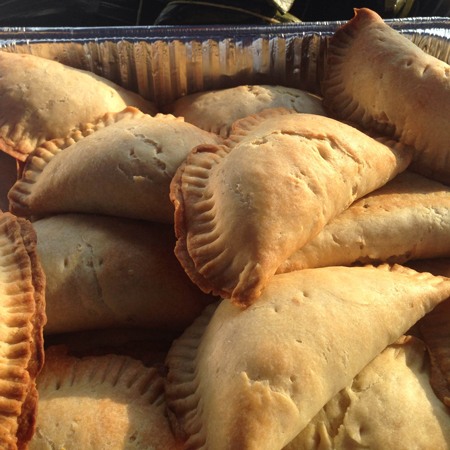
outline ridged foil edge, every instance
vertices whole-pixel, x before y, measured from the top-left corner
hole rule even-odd
[[[27,53],[61,62],[72,67],[90,71],[102,76],[155,102],[161,106],[167,104],[184,95],[207,90],[218,89],[247,84],[263,84],[282,85],[305,90],[320,95],[320,83],[324,74],[329,38],[344,22],[320,22],[277,26],[193,27],[170,27],[166,26],[150,27],[56,28],[0,28],[0,50],[18,53]],[[450,61],[450,19],[434,18],[418,18],[414,19],[398,19],[387,22],[428,53],[446,62]]]

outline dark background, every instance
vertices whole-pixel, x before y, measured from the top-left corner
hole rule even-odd
[[[107,26],[153,25],[171,0],[0,0],[0,27],[74,27]],[[353,17],[353,7],[369,7],[385,18],[409,16],[409,17],[426,16],[450,16],[450,0],[300,0],[295,0],[290,13],[303,21],[347,20]],[[165,14],[162,24],[239,24],[264,23],[261,19],[241,13],[220,10],[216,7],[180,5],[172,5],[170,11]],[[268,0],[205,0],[225,4],[237,5],[242,8],[252,9],[264,15],[270,15],[274,8]],[[392,6],[396,5],[396,12]]]

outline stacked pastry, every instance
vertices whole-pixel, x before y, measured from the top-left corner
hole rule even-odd
[[[27,55],[0,54],[0,95],[14,114],[6,115],[0,133],[1,148],[24,162],[20,178],[8,194],[12,214],[30,219],[37,235],[37,249],[45,276],[47,361],[36,382],[40,396],[37,424],[29,449],[268,449],[442,449],[450,447],[449,396],[444,350],[450,282],[446,275],[402,266],[407,261],[450,257],[450,190],[447,186],[441,135],[432,107],[418,121],[392,108],[390,90],[415,86],[432,73],[422,89],[445,91],[447,67],[417,50],[370,11],[363,10],[333,38],[324,90],[325,110],[319,98],[288,87],[247,86],[186,96],[158,113],[156,106],[97,77]],[[24,420],[19,418],[7,434],[13,448],[22,448],[33,435],[36,400]],[[401,45],[407,68],[401,86],[392,86],[384,54]],[[373,72],[376,93],[376,102],[364,78]],[[42,357],[29,371],[32,386],[42,364]],[[42,309],[42,281],[35,305]],[[415,325],[420,336],[404,336]],[[425,139],[421,130],[437,125]],[[422,337],[432,354],[430,367]],[[363,57],[375,54],[377,65]]]

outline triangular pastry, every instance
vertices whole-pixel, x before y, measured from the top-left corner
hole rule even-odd
[[[175,227],[178,239],[175,253],[190,277],[201,289],[228,298],[242,307],[250,305],[260,294],[281,263],[318,234],[325,224],[349,206],[353,201],[382,186],[408,166],[411,156],[410,150],[397,143],[390,146],[380,143],[351,127],[328,118],[316,115],[300,114],[284,108],[269,109],[235,123],[235,134],[222,146],[200,146],[193,150],[179,169],[171,184],[171,198],[175,205]]]
[[[258,301],[245,310],[234,307],[228,300],[223,300],[214,312],[214,305],[208,306],[204,313],[174,344],[165,362],[169,369],[166,390],[166,398],[176,432],[188,441],[186,448],[209,450],[280,450],[301,432],[327,402],[350,383],[361,370],[387,346],[399,339],[409,327],[450,294],[450,279],[419,273],[405,267],[384,265],[379,267],[334,267],[303,270],[274,276]]]
[[[444,257],[450,255],[450,188],[446,186],[406,170],[381,188],[356,201],[345,211],[329,222],[315,238],[295,253],[278,267],[277,274],[307,268],[337,265],[349,265],[355,262],[366,263],[383,261],[402,264],[411,259]]]
[[[50,217],[34,222],[38,238],[37,250],[41,258],[43,268],[47,275],[46,297],[48,322],[44,333],[51,334],[90,329],[118,327],[144,327],[165,332],[181,332],[198,316],[207,304],[213,302],[215,298],[200,291],[188,278],[173,253],[175,238],[172,226],[136,220],[94,215],[69,214]]]
[[[44,142],[56,138],[62,138],[75,129],[86,123],[98,120],[107,112],[119,112],[127,106],[134,106],[149,114],[156,114],[157,110],[155,105],[145,100],[140,96],[121,87],[112,82],[92,73],[72,68],[57,62],[27,54],[18,54],[1,51],[0,56],[0,149],[23,161],[31,151]]]
[[[182,450],[183,442],[177,442],[172,434],[165,412],[163,378],[155,367],[146,368],[141,362],[125,356],[109,355],[101,357],[88,357],[80,359],[66,355],[63,347],[52,347],[46,351],[46,363],[37,383],[40,398],[36,432],[28,448],[32,450],[62,449],[69,450],[150,450]]]
[[[450,115],[450,66],[443,62],[427,54],[405,37],[386,24],[375,12],[365,8],[356,10],[356,16],[342,28],[336,32],[330,42],[326,74],[322,87],[325,105],[341,119],[355,121],[366,127],[372,127],[382,132],[395,135],[399,140],[415,147],[418,152],[411,166],[412,169],[447,184],[450,173],[448,142],[450,138],[448,123]]]
[[[165,107],[165,111],[179,117],[184,117],[185,121],[193,124],[202,129],[224,136],[229,136],[232,130],[233,123],[252,114],[256,114],[268,108],[283,107],[289,108],[301,113],[326,115],[320,98],[310,93],[293,88],[265,85],[246,85],[232,88],[198,93],[185,96],[179,99],[169,106]]]
[[[193,147],[202,144],[216,144],[222,141],[218,137],[172,116],[158,115],[154,117],[145,114],[134,108],[130,107],[119,113],[107,114],[98,122],[66,138],[47,142],[33,152],[27,161],[22,178],[18,181],[9,194],[11,212],[19,216],[44,215],[66,212],[87,212],[173,223],[174,210],[169,198],[169,188],[172,177]]]
[[[31,224],[23,219],[18,219],[10,214],[0,212],[0,387],[0,447],[5,450],[25,450],[33,434],[36,419],[37,395],[35,380],[42,367],[44,360],[42,329],[45,323],[45,278],[36,253],[36,235]]]
[[[430,386],[428,360],[423,342],[410,336],[405,336],[386,349],[362,370],[349,385],[329,401],[307,426],[284,450],[355,450],[364,448],[374,450],[394,450],[405,449],[428,450],[447,449],[450,445],[450,417],[448,409],[437,399]]]

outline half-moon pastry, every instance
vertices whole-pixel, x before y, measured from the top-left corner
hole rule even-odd
[[[175,205],[175,228],[178,239],[175,253],[190,277],[202,290],[231,299],[234,304],[245,308],[256,300],[281,263],[318,234],[325,224],[349,206],[353,201],[382,186],[408,166],[411,156],[410,150],[397,143],[391,147],[376,141],[352,127],[319,115],[299,114],[284,108],[270,109],[242,120],[235,124],[235,134],[226,141],[228,146],[200,146],[193,150],[179,169],[171,184],[171,198]]]
[[[127,449],[146,450],[181,450],[184,443],[176,441],[171,431],[165,412],[163,378],[155,367],[147,368],[141,362],[125,356],[110,355],[101,357],[89,357],[81,359],[67,356],[63,347],[50,347],[46,353],[46,363],[37,383],[40,398],[36,432],[28,448],[32,450],[64,449],[69,450],[123,450]]]
[[[157,114],[156,106],[136,94],[92,73],[72,68],[57,62],[27,54],[8,53],[3,51],[0,54],[0,149],[23,161],[31,151],[44,142],[52,139],[65,137],[71,131],[89,122],[98,121],[106,112],[119,112],[127,106],[134,106],[146,113]]]
[[[175,238],[172,226],[128,219],[93,215],[70,214],[51,217],[34,222],[38,238],[37,250],[42,260],[42,266],[47,276],[46,296],[48,322],[44,333],[50,334],[100,328],[123,327],[144,327],[169,333],[182,331],[199,315],[206,305],[217,299],[200,291],[188,278],[173,253]]]
[[[301,113],[327,115],[323,108],[321,99],[307,92],[292,88],[280,86],[258,85],[249,86],[245,85],[226,89],[196,93],[181,98],[165,108],[165,111],[179,117],[184,117],[185,121],[193,124],[204,130],[212,132],[222,136],[229,136],[231,132],[233,123],[252,114],[256,114],[268,108],[283,107],[289,108]]]
[[[203,448],[218,450],[280,450],[301,432],[326,403],[342,389],[346,387],[361,370],[386,347],[400,338],[409,327],[450,294],[450,279],[419,273],[405,267],[384,265],[379,267],[336,267],[309,269],[274,276],[258,301],[245,310],[234,307],[228,300],[223,300],[214,312],[214,305],[208,306],[203,314],[174,344],[165,362],[169,369],[166,388],[166,398],[176,432],[188,441],[186,448],[193,450]]]
[[[414,146],[418,151],[410,168],[448,185],[450,171],[448,143],[450,139],[450,130],[448,126],[450,115],[450,66],[443,62],[427,54],[405,37],[387,25],[375,12],[365,8],[356,10],[356,16],[342,28],[336,32],[330,43],[326,75],[322,87],[325,105],[340,118],[360,123],[365,127],[371,127],[388,134],[393,134],[406,144]]]
[[[284,450],[354,450],[358,449],[385,450],[414,449],[418,450],[445,449],[450,446],[450,417],[448,409],[442,404],[434,394],[429,383],[429,369],[424,344],[418,339],[407,335],[386,349],[362,370],[349,385],[329,401],[307,426]]]
[[[444,257],[450,254],[450,188],[444,185],[411,172],[405,171],[381,188],[356,201],[345,211],[329,222],[315,238],[295,253],[278,267],[277,274],[307,268],[337,265],[349,265],[355,262],[365,263],[382,261],[402,264],[411,259]]]
[[[201,144],[215,144],[222,142],[220,138],[172,116],[158,115],[154,118],[130,107],[119,113],[107,114],[96,124],[67,138],[47,142],[33,152],[27,160],[22,179],[18,181],[9,194],[11,212],[19,216],[46,215],[67,212],[85,212],[173,223],[174,208],[169,199],[170,182],[178,167],[194,147]]]
[[[35,381],[42,367],[44,360],[42,329],[45,323],[45,276],[39,263],[39,259],[36,253],[36,235],[31,224],[23,219],[18,219],[10,214],[0,212],[0,383],[0,447],[5,450],[25,450],[34,432],[38,396]]]

